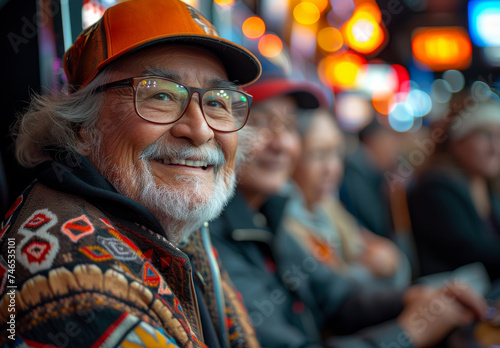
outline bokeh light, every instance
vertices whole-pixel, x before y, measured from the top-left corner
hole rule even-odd
[[[335,114],[341,128],[347,131],[352,132],[358,131],[371,122],[373,115],[369,102],[365,97],[358,93],[346,92],[342,92],[337,95],[335,102]]]
[[[438,28],[419,28],[414,30],[412,40],[412,52],[416,60],[435,71],[442,71],[450,69],[464,70],[470,65],[472,58],[472,45],[467,33],[462,27],[440,27]]]
[[[476,45],[484,47],[486,46],[495,47],[500,46],[500,35],[497,34],[500,30],[500,1],[482,0],[470,0],[468,3],[468,13],[469,31],[471,38]]]
[[[381,47],[386,40],[386,36],[384,28],[380,25],[381,13],[376,4],[369,3],[365,3],[358,6],[352,16],[342,27],[342,32],[344,36],[346,45],[358,52],[365,54],[371,54]]]
[[[315,55],[317,47],[316,46],[316,32],[307,26],[302,25],[296,22],[294,22],[292,27],[290,43],[291,48],[295,52],[297,52],[308,58],[313,59]]]
[[[270,58],[275,57],[281,53],[283,49],[283,44],[280,38],[273,34],[266,34],[259,39],[258,48],[260,53],[264,56]]]
[[[471,88],[471,95],[472,95],[480,101],[484,101],[488,99],[492,94],[492,90],[488,84],[482,81],[476,81],[472,83]]]
[[[398,89],[400,93],[408,93],[411,89],[410,79],[410,75],[408,71],[404,66],[398,64],[394,64],[390,67],[395,71],[398,81],[399,85],[399,89]]]
[[[366,92],[370,95],[376,91],[382,93],[396,93],[399,89],[399,81],[395,70],[389,64],[365,64],[360,70],[357,76],[357,84],[361,90]]]
[[[432,83],[431,88],[431,96],[433,100],[439,103],[446,103],[451,99],[452,93],[450,84],[446,81],[442,79],[437,79]]]
[[[421,90],[417,89],[410,91],[406,97],[406,102],[413,112],[413,117],[422,117],[426,115],[431,111],[432,105],[432,101],[429,95],[425,92]]]
[[[198,8],[199,7],[199,3],[198,0],[181,0],[185,3],[195,8]],[[123,0],[119,1],[121,2],[125,1]]]
[[[344,43],[342,33],[338,29],[331,27],[327,27],[320,30],[317,35],[317,43],[321,49],[327,52],[334,52],[338,50],[342,47]]]
[[[355,8],[354,2],[351,0],[346,0],[340,1],[334,0],[330,0],[332,10],[328,12],[327,19],[331,26],[336,26],[340,27],[342,25],[351,17],[354,12]]]
[[[465,84],[465,80],[464,76],[461,71],[455,70],[448,70],[443,73],[443,79],[448,82],[451,91],[455,93],[458,92],[463,89],[463,88]]]
[[[361,56],[352,52],[344,52],[337,54],[332,54],[322,59],[318,66],[318,72],[322,80],[326,85],[330,85],[335,89],[351,89],[356,87],[356,79],[358,74],[366,62],[366,60]]]
[[[302,24],[307,25],[314,24],[319,20],[320,16],[320,11],[316,5],[310,2],[306,1],[307,2],[302,2],[295,6],[293,12],[293,16],[296,21]]]
[[[303,0],[300,2],[309,2],[315,4],[318,9],[321,13],[325,10],[328,5],[328,0]]]
[[[395,104],[392,110],[389,112],[388,119],[390,126],[395,130],[399,132],[404,132],[409,130],[413,126],[414,122],[413,110],[411,108],[407,103],[401,102]]]
[[[82,26],[84,29],[89,27],[100,19],[104,13],[105,9],[98,1],[88,1],[82,5]]]
[[[215,3],[220,6],[223,7],[231,6],[234,2],[234,0],[214,0],[214,4]]]
[[[495,67],[499,67],[500,65],[500,47],[483,47],[482,50],[483,55],[485,60],[490,66]]]
[[[247,18],[242,25],[242,31],[245,36],[251,39],[255,39],[260,37],[265,34],[266,27],[264,21],[260,18],[256,16],[252,16],[252,17]]]
[[[384,91],[384,92],[375,91],[372,95],[372,105],[374,109],[378,112],[383,115],[388,115],[394,100],[395,96],[395,94],[391,92]]]

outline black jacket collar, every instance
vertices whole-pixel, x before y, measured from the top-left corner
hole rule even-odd
[[[262,242],[271,245],[283,217],[287,198],[280,196],[270,196],[258,212],[248,206],[246,201],[242,195],[238,191],[224,211],[220,219],[225,221],[220,227],[218,221],[214,222],[211,228],[212,232],[221,235],[225,238],[237,241],[247,241]],[[260,217],[265,219],[263,224],[259,224],[255,221]]]
[[[103,177],[86,157],[81,155],[63,155],[59,152],[54,157],[55,161],[47,161],[39,165],[36,169],[38,173],[37,177],[39,182],[54,189],[82,197],[101,209],[125,221],[133,221],[158,233],[165,236],[163,229],[154,216],[143,206],[139,203],[118,193],[114,187]]]

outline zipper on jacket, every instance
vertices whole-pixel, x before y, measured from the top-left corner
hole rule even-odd
[[[228,333],[228,330],[226,321],[224,296],[222,286],[219,266],[215,257],[212,246],[208,228],[208,222],[205,222],[201,228],[202,242],[208,257],[208,261],[213,277],[214,291],[216,299],[216,305],[218,313],[217,317],[218,319],[221,348],[230,348]]]
[[[199,339],[203,341],[203,330],[201,322],[201,318],[197,299],[195,287],[193,279],[192,270],[193,269],[189,268],[189,274],[190,288],[193,299],[195,312],[196,314],[197,325],[199,329]]]

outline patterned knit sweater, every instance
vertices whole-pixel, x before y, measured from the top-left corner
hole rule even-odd
[[[158,223],[147,210],[136,202],[118,194],[83,156],[73,167],[50,161],[42,165],[38,179],[17,199],[0,226],[0,346],[57,347],[205,347],[204,338],[198,305],[205,304],[222,347],[258,347],[257,342],[245,311],[226,273],[219,268],[212,249],[205,237],[206,226],[194,233],[185,253],[168,241]],[[193,273],[203,277],[201,288],[202,298],[196,297]]]

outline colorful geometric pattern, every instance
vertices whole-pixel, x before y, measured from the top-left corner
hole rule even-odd
[[[5,219],[8,219],[12,215],[22,202],[23,200],[23,195],[19,196],[11,207],[6,213],[5,215]]]
[[[51,245],[49,242],[37,240],[33,240],[28,244],[21,249],[21,253],[26,256],[29,263],[36,263],[40,264],[44,262],[51,249]]]
[[[89,246],[78,249],[81,252],[92,260],[96,262],[106,261],[111,259],[114,257],[103,248],[99,246],[93,245],[94,246]]]
[[[138,259],[137,253],[130,249],[127,245],[120,241],[116,239],[112,238],[106,238],[98,236],[97,240],[112,256],[118,260],[125,261],[130,261]]]
[[[116,231],[116,228],[115,227],[111,225],[110,221],[108,219],[100,218],[98,219],[105,224],[109,229]]]
[[[158,289],[158,293],[162,295],[172,295],[172,292],[170,288],[166,282],[165,282],[163,278],[160,278],[160,283]]]
[[[159,285],[158,284],[160,283],[161,279],[159,274],[149,262],[144,263],[143,274],[143,281],[147,284],[154,287]]]
[[[0,240],[1,240],[6,231],[10,228],[10,222],[14,213],[21,204],[23,200],[23,195],[19,196],[11,207],[7,212],[5,215],[5,220],[0,223]]]
[[[115,262],[111,267],[119,272],[123,273],[127,273],[128,275],[129,276],[135,280],[140,283],[141,281],[142,280],[138,278],[124,263],[120,262]]]
[[[168,338],[163,334],[163,330],[158,330],[144,322],[141,322],[140,325],[136,326],[126,337],[121,343],[120,341],[120,347],[127,348],[175,348],[179,347],[176,343],[172,338]]]
[[[44,213],[41,213],[37,214],[23,226],[26,228],[35,229],[42,226],[42,225],[47,223],[51,221],[51,218],[44,214]]]
[[[176,260],[175,261],[179,267],[182,267],[186,259],[181,258],[171,255],[161,246],[152,242],[148,237],[143,234],[129,228],[123,225],[118,224],[119,228],[133,234],[138,238],[145,243],[150,244],[152,248],[147,251],[143,252],[136,247],[130,240],[119,233],[115,230],[107,230],[117,238],[125,242],[142,258],[148,260],[153,260],[153,252],[155,255],[155,259],[161,259],[161,269],[163,269],[171,264],[172,260]],[[101,221],[104,222],[102,218]]]
[[[59,250],[59,240],[47,231],[56,224],[58,220],[55,214],[46,209],[41,209],[34,212],[22,225],[18,232],[24,237],[18,244],[16,248],[16,260],[25,267],[32,273],[50,268]]]
[[[40,209],[46,190],[39,186],[37,192],[43,192],[34,199],[19,200],[19,206],[13,215],[12,220],[23,206],[21,218],[16,224],[16,230],[12,230],[13,222],[0,226],[0,231],[7,225],[12,226],[7,232],[16,238],[16,277],[24,287],[20,298],[25,300],[22,315],[19,313],[18,337],[24,337],[21,347],[51,347],[52,341],[35,342],[28,339],[41,336],[47,327],[63,331],[66,323],[75,318],[82,324],[92,317],[92,323],[83,330],[78,342],[80,346],[94,347],[204,347],[195,334],[188,318],[195,318],[194,303],[189,300],[191,293],[187,282],[188,269],[183,267],[184,255],[175,252],[171,254],[173,247],[162,237],[144,229],[131,230],[114,221],[112,226],[107,219],[94,215],[95,209],[70,197],[65,199],[49,196],[46,204],[53,203],[50,209]],[[66,344],[55,344],[60,347],[76,347],[76,339],[71,338]],[[0,261],[0,275],[9,267]],[[71,207],[75,209],[73,215],[66,215]],[[111,252],[127,261],[119,261]],[[0,348],[5,341],[4,337],[0,337]],[[80,287],[85,290],[83,295],[77,291]],[[37,330],[40,336],[30,336]]]
[[[140,320],[135,316],[127,313],[123,313],[116,321],[112,323],[104,333],[91,347],[114,347],[119,346],[119,343],[123,338]]]
[[[95,229],[93,225],[85,215],[80,216],[69,220],[61,227],[61,231],[67,235],[73,242],[76,242],[83,237],[90,234],[94,233]]]
[[[10,225],[7,223],[2,222],[0,225],[0,240],[1,240],[6,231],[9,229]]]
[[[163,270],[169,266],[170,266],[172,260],[172,256],[168,255],[167,255],[160,257],[161,267],[162,271]]]

